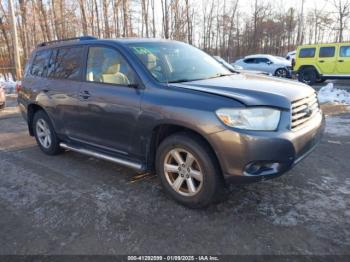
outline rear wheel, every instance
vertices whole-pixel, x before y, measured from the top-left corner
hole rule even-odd
[[[55,155],[61,152],[62,152],[62,150],[59,145],[59,140],[56,134],[49,118],[45,112],[43,111],[39,111],[35,113],[33,120],[33,127],[34,135],[39,146],[41,150],[45,153],[49,155]]]
[[[314,85],[317,79],[317,73],[315,69],[309,67],[301,70],[300,71],[298,75],[298,79],[299,81],[309,85]]]
[[[163,141],[158,148],[156,158],[156,169],[164,189],[171,196],[178,202],[190,208],[199,208],[204,207],[216,200],[223,194],[224,188],[224,182],[218,165],[215,157],[206,143],[196,136],[185,133],[181,133],[170,136]]]

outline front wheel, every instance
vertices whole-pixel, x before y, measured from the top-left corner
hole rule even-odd
[[[322,78],[317,78],[316,81],[316,83],[322,83],[326,81],[328,79]]]
[[[172,135],[164,140],[157,149],[156,162],[156,171],[159,176],[164,189],[171,196],[178,202],[190,208],[201,208],[207,206],[224,194],[224,182],[218,165],[215,157],[207,144],[195,135],[183,133]]]
[[[62,152],[62,150],[59,145],[59,140],[57,136],[49,118],[45,112],[43,111],[39,111],[35,113],[33,120],[33,127],[34,135],[36,139],[37,143],[42,151],[47,154],[50,155],[55,155],[61,152]]]
[[[312,85],[316,83],[317,77],[317,72],[312,68],[305,68],[301,70],[300,71],[298,75],[298,79],[299,81],[309,85]]]
[[[285,78],[289,77],[288,76],[288,72],[287,70],[283,68],[280,68],[276,70],[275,75],[275,76]]]

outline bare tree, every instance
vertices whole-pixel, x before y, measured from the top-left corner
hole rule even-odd
[[[86,13],[85,8],[84,0],[79,0],[79,4],[81,15],[82,24],[83,28],[83,34],[86,35],[88,34],[87,25]]]
[[[336,11],[338,22],[338,36],[337,40],[338,42],[342,42],[343,40],[344,29],[348,20],[350,16],[350,1],[348,0],[333,0],[333,4],[337,11]]]
[[[151,0],[152,16],[152,36],[155,37],[156,37],[156,32],[155,17],[155,3],[154,1],[156,0]]]
[[[162,13],[163,29],[164,38],[168,39],[170,35],[169,34],[169,9],[168,0],[161,0],[162,9]]]
[[[108,38],[110,38],[110,32],[109,23],[108,18],[109,20],[108,11],[108,0],[103,0],[103,14],[105,27],[104,28],[104,36]]]

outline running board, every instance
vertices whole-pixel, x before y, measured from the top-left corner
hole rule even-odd
[[[94,157],[112,162],[129,167],[130,168],[138,170],[143,170],[143,168],[141,164],[139,164],[126,160],[114,157],[104,154],[99,153],[94,151],[82,148],[80,148],[65,144],[66,143],[60,143],[60,147],[64,148],[65,149],[80,153],[86,155]]]

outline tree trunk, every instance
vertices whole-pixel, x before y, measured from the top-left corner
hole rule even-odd
[[[81,13],[81,18],[83,30],[83,34],[86,35],[88,35],[87,24],[86,14],[85,9],[84,2],[86,1],[82,0],[79,0],[80,11]]]
[[[154,38],[156,37],[156,33],[155,18],[155,5],[154,0],[151,0],[152,16],[152,33]]]
[[[108,4],[107,0],[103,0],[103,11],[105,27],[104,30],[104,35],[106,38],[110,38],[110,32],[109,23],[108,18],[109,20],[108,13]]]
[[[98,37],[101,38],[101,32],[100,25],[99,14],[97,0],[94,0],[94,6],[95,10],[96,18],[97,27]]]

